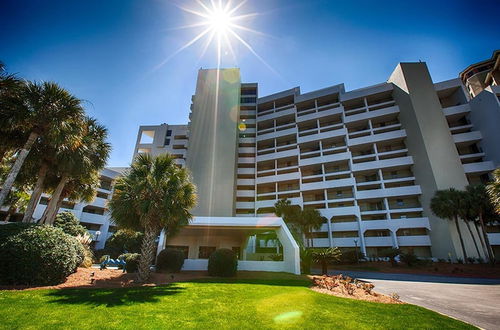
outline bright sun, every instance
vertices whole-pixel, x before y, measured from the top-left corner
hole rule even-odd
[[[190,7],[185,6],[188,1],[182,1],[182,5],[177,5],[180,9],[197,17],[199,20],[187,25],[180,27],[180,29],[193,28],[203,28],[201,32],[165,59],[158,67],[162,66],[171,58],[203,38],[206,40],[200,57],[203,57],[210,45],[215,44],[217,51],[217,67],[220,67],[222,59],[222,49],[225,48],[232,56],[235,62],[237,62],[236,55],[232,43],[236,41],[240,43],[272,71],[276,73],[274,69],[267,64],[264,60],[243,37],[240,33],[244,32],[256,34],[263,36],[269,36],[265,34],[248,27],[248,20],[259,15],[257,12],[241,14],[239,12],[247,0],[236,1],[226,0],[193,0]]]

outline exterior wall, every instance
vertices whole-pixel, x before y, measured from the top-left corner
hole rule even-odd
[[[185,165],[188,138],[187,135],[187,125],[172,125],[162,124],[158,125],[140,126],[137,137],[136,144],[134,150],[133,159],[140,153],[148,153],[154,156],[168,152],[174,156],[177,157],[176,162],[181,165]],[[152,141],[142,141],[143,135],[148,136]]]
[[[239,114],[240,88],[240,76],[239,69],[224,69],[218,70],[199,70],[196,92],[193,98],[191,120],[189,127],[189,138],[187,160],[187,166],[191,172],[199,194],[198,204],[193,211],[193,215],[210,216],[233,216],[234,212],[238,135],[237,122]]]
[[[485,159],[493,162],[495,168],[500,167],[500,148],[498,144],[500,140],[500,132],[498,128],[498,123],[500,123],[500,88],[497,86],[490,86],[483,91],[470,101],[471,112],[470,119],[475,128],[481,132],[482,136],[481,147],[485,154]]]

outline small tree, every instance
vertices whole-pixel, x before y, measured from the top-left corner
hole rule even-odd
[[[493,181],[488,184],[487,187],[487,191],[489,195],[491,202],[493,205],[497,213],[500,214],[500,168],[497,168],[493,173]]]
[[[320,263],[322,267],[322,274],[327,276],[328,270],[328,264],[334,262],[339,262],[342,255],[341,250],[337,247],[332,248],[317,248],[312,250],[312,260],[317,263]]]
[[[79,235],[83,237],[83,236],[88,235],[87,229],[81,225],[77,217],[73,213],[69,212],[64,212],[57,214],[54,224],[54,226],[62,229],[65,233],[75,237]]]

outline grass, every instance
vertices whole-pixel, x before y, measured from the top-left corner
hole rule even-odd
[[[389,305],[360,301],[321,294],[308,289],[309,282],[298,276],[294,279],[210,279],[176,283],[164,286],[108,289],[73,289],[17,291],[0,291],[0,328],[7,329],[67,328],[76,329],[102,329],[106,328],[139,329],[195,328],[200,329],[247,329],[251,328],[368,329],[471,329],[475,327],[414,305]]]

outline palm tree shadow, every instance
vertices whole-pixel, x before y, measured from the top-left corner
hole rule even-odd
[[[56,298],[49,303],[60,304],[89,305],[111,307],[123,305],[128,305],[136,303],[152,303],[159,302],[162,297],[174,295],[182,292],[185,289],[175,284],[170,284],[161,286],[147,287],[114,288],[108,289],[63,289],[50,292],[46,295]]]

